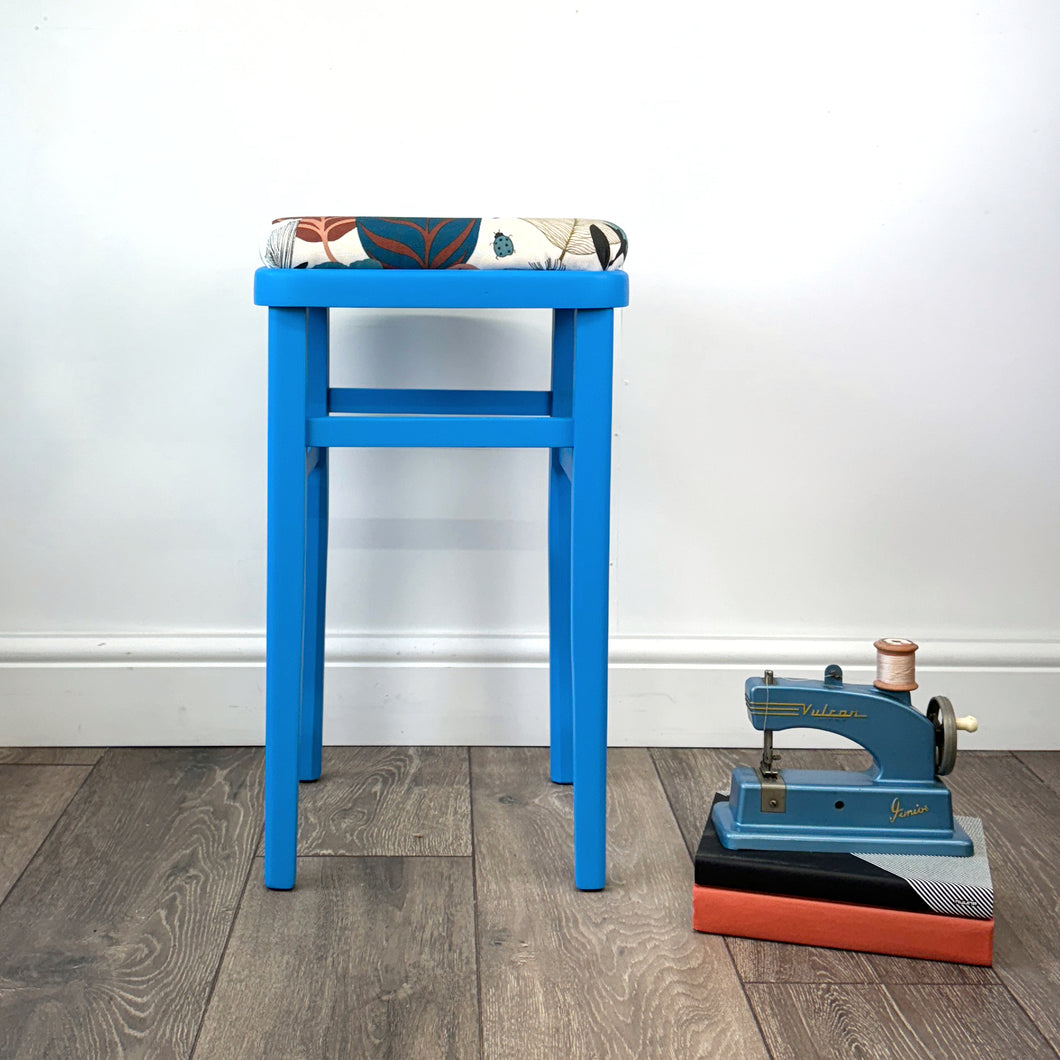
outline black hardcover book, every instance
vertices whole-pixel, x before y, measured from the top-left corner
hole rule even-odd
[[[978,818],[957,818],[973,840],[976,852],[968,858],[896,854],[869,854],[728,850],[720,843],[709,815],[694,860],[695,883],[699,886],[812,899],[984,920],[993,918],[993,891],[982,824]],[[727,795],[715,795],[714,802],[727,801]]]

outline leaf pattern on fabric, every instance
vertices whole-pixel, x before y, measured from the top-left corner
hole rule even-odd
[[[451,269],[612,270],[624,267],[628,246],[626,234],[619,226],[603,220],[510,217],[462,218],[356,217],[344,214],[280,218],[274,221],[261,247],[262,262],[270,268],[324,268]]]
[[[577,219],[544,219],[522,218],[543,233],[549,241],[561,251],[559,261],[568,253],[579,254],[593,254],[594,248],[588,226]]]
[[[357,227],[357,218],[346,216],[333,216],[326,215],[313,217],[279,218],[273,224],[283,221],[297,221],[296,238],[312,243],[319,242],[330,262],[338,262],[330,247],[330,241],[339,239]]]
[[[298,219],[281,219],[273,222],[264,247],[262,256],[264,261],[269,267],[280,268],[300,267],[294,265],[294,252],[297,235]]]
[[[609,267],[603,262],[612,260],[609,249],[606,258],[601,255],[598,241],[601,237],[610,246],[610,239],[604,229],[608,229],[615,237],[615,243],[621,247],[622,241],[616,227],[606,222],[599,222],[586,219],[545,219],[521,218],[545,235],[550,242],[560,250],[559,261],[569,254],[582,256],[596,254],[600,260],[602,269]],[[619,255],[615,255],[616,261]]]
[[[466,265],[476,246],[481,222],[481,218],[363,218],[358,218],[358,233],[364,252],[387,268],[406,269],[447,269]]]
[[[606,236],[600,228],[594,224],[590,224],[589,229],[590,233],[602,271],[607,269],[611,259],[611,248]]]
[[[383,269],[382,263],[372,259],[354,261],[347,264],[341,262],[333,261],[322,262],[312,266],[315,269]]]

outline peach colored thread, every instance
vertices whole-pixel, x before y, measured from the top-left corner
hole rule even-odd
[[[915,677],[915,653],[918,646],[912,641],[900,638],[883,638],[875,642],[874,646],[877,651],[877,675],[874,684],[877,688],[892,691],[912,691],[918,687]]]

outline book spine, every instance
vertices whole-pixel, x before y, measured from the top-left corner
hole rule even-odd
[[[701,932],[975,965],[992,965],[993,920],[982,920],[771,895],[693,885],[693,928]]]
[[[833,865],[815,869],[796,865],[775,865],[762,860],[745,862],[728,854],[722,862],[712,862],[709,856],[696,858],[695,881],[697,885],[723,889],[837,902],[846,902],[868,906],[879,906],[919,913],[931,913],[932,909],[907,882],[898,877],[884,878],[841,871]]]

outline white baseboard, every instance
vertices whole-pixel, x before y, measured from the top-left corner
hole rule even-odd
[[[261,635],[204,634],[147,636],[0,635],[0,745],[257,745],[263,741],[264,639]],[[325,741],[331,744],[451,744],[540,745],[548,741],[547,640],[542,636],[405,635],[329,635],[325,704]],[[752,746],[759,740],[744,714],[743,679],[767,666],[786,676],[817,677],[827,663],[839,662],[850,681],[871,681],[874,664],[872,646],[862,639],[615,637],[611,641],[609,742],[619,746]],[[981,731],[962,738],[962,747],[985,749],[1060,748],[1060,642],[923,641],[919,655],[917,704],[922,710],[931,694],[948,694],[959,714],[976,714]],[[845,741],[802,729],[777,738],[778,746],[843,746]]]

